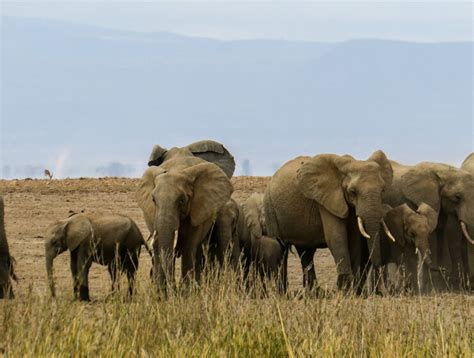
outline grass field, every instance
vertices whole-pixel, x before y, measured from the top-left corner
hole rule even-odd
[[[90,213],[122,213],[131,216],[146,234],[142,215],[134,200],[134,191],[139,181],[129,179],[108,178],[102,179],[0,181],[0,190],[5,196],[7,233],[12,253],[17,261],[17,271],[20,281],[14,287],[17,300],[0,302],[0,351],[7,356],[196,356],[401,356],[472,356],[474,343],[474,299],[472,295],[450,294],[420,297],[344,297],[336,293],[329,298],[308,297],[301,294],[301,269],[295,257],[290,255],[289,269],[290,297],[280,297],[271,290],[268,298],[256,298],[237,289],[235,274],[229,271],[223,273],[207,272],[200,288],[172,295],[165,299],[156,296],[149,279],[150,258],[142,251],[136,295],[130,301],[125,294],[125,287],[116,295],[109,295],[110,283],[105,267],[95,265],[91,271],[90,282],[92,302],[87,304],[73,301],[68,257],[65,253],[55,261],[55,270],[58,298],[51,300],[46,290],[43,247],[43,236],[47,225],[57,219],[66,217],[69,210],[85,210]],[[328,250],[320,250],[315,258],[319,283],[330,290],[334,289],[335,267]],[[262,192],[269,178],[239,177],[233,179],[236,197],[244,198],[255,191]]]

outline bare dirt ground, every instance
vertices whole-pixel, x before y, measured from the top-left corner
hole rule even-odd
[[[6,230],[11,252],[17,261],[16,271],[20,281],[14,287],[17,297],[25,296],[31,289],[42,295],[47,293],[44,253],[44,237],[47,227],[55,221],[67,217],[70,210],[77,211],[84,210],[88,213],[119,213],[127,215],[136,221],[145,237],[148,233],[142,213],[135,201],[134,194],[139,182],[139,179],[115,178],[87,179],[51,180],[0,180],[0,191],[4,196]],[[263,192],[269,180],[269,177],[237,177],[232,179],[234,187],[234,197],[238,200],[243,200],[254,192]],[[326,248],[318,251],[315,261],[319,282],[324,287],[334,287],[336,276],[334,261]],[[72,290],[69,266],[69,255],[65,252],[55,260],[55,276],[58,295],[70,294]],[[99,299],[105,297],[110,289],[110,281],[105,267],[94,264],[89,277],[92,298]],[[297,289],[301,287],[302,276],[299,261],[294,254],[290,254],[289,267],[289,277],[290,289]],[[149,280],[150,259],[146,252],[142,249],[138,280]]]

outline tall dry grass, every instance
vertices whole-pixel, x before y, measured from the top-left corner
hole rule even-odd
[[[32,289],[23,299],[2,302],[0,306],[2,323],[0,342],[2,352],[9,356],[107,356],[165,356],[247,356],[255,357],[312,356],[401,357],[424,356],[460,356],[471,357],[473,353],[473,297],[468,295],[444,295],[420,297],[347,297],[337,294],[330,298],[317,298],[306,295],[278,296],[273,288],[269,288],[267,297],[262,297],[261,288],[257,287],[257,294],[249,294],[237,288],[235,275],[228,270],[221,274],[211,270],[205,273],[201,287],[170,294],[167,298],[159,297],[147,278],[138,282],[136,295],[131,299],[127,298],[124,286],[120,293],[89,303],[75,302],[69,294],[54,300]]]

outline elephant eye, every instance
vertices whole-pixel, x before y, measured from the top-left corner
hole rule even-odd
[[[415,238],[415,233],[412,231],[408,231],[408,236],[411,238]]]
[[[457,202],[461,201],[462,197],[462,194],[460,193],[456,193],[454,196],[454,200]]]
[[[348,191],[351,196],[356,196],[357,194],[357,192],[355,188],[349,188]]]

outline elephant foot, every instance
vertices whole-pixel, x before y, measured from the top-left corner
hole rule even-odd
[[[80,286],[79,291],[79,297],[80,301],[85,301],[90,302],[89,290],[88,286]]]
[[[14,299],[14,295],[13,291],[11,287],[7,286],[8,287],[0,287],[0,299]]]
[[[352,286],[353,277],[352,274],[339,274],[337,280],[337,286],[338,290],[345,292],[349,292]]]

